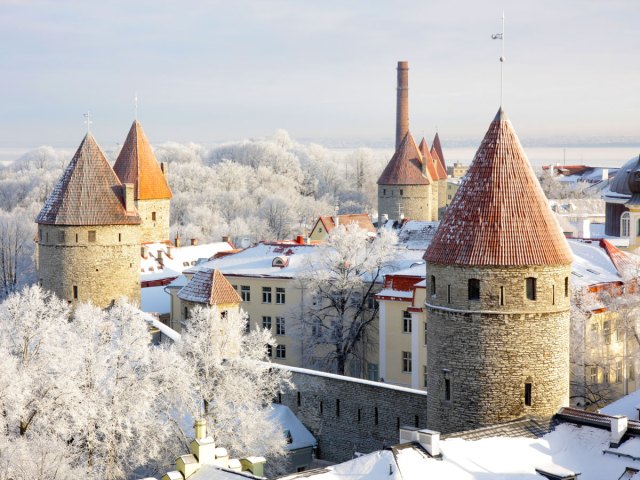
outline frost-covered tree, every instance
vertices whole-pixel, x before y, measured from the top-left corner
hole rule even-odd
[[[246,333],[247,320],[245,315],[235,311],[230,311],[223,314],[214,307],[208,308],[197,307],[191,312],[178,347],[186,371],[190,373],[195,394],[189,410],[193,418],[206,419],[209,433],[219,445],[224,445],[234,455],[243,455],[247,452],[268,457],[273,460],[283,455],[286,442],[283,432],[278,425],[269,420],[270,404],[280,390],[289,386],[289,375],[281,369],[272,369],[266,361],[268,344],[275,348],[275,341],[270,332],[260,329]]]
[[[364,363],[368,337],[378,315],[378,305],[374,298],[382,283],[384,275],[396,255],[397,236],[393,232],[382,231],[375,237],[370,237],[368,233],[354,224],[335,228],[329,236],[326,246],[319,247],[318,252],[309,259],[305,274],[300,277],[301,288],[305,288],[308,297],[301,320],[302,330],[301,334],[308,358],[322,359],[324,368],[334,369],[338,374],[345,374],[347,364],[354,359]]]

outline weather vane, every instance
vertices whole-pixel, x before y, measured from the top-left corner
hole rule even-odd
[[[495,40],[497,39],[501,40],[501,44],[502,54],[500,57],[500,71],[501,75],[500,86],[500,104],[502,107],[503,101],[503,91],[504,77],[503,72],[504,68],[505,56],[504,52],[505,52],[504,40],[505,34],[505,17],[503,11],[502,18],[502,29],[501,33],[493,34],[492,33],[491,38]]]
[[[90,126],[92,123],[91,119],[90,118],[90,112],[88,111],[83,115],[85,118],[85,123],[87,127],[87,133],[90,133]]]

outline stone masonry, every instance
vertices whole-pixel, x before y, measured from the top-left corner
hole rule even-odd
[[[90,301],[97,306],[103,308],[110,306],[113,302],[123,296],[134,302],[140,302],[140,281],[139,277],[140,259],[139,225],[87,226],[62,226],[40,224],[38,234],[38,251],[39,281],[42,286],[71,303]],[[74,298],[74,286],[77,287],[77,298]],[[95,232],[95,241],[90,241],[94,236],[89,232]]]
[[[136,205],[139,215],[142,221],[141,226],[141,243],[162,242],[170,239],[170,199],[155,199],[151,200],[137,200]],[[155,220],[152,218],[155,211]]]
[[[433,221],[431,204],[432,194],[432,185],[378,185],[378,210],[380,216],[387,214],[390,219],[399,220],[399,211],[408,219],[423,221]]]
[[[292,378],[295,388],[280,394],[280,402],[290,408],[318,440],[318,458],[336,462],[342,462],[353,458],[355,452],[368,453],[399,442],[399,426],[413,426],[426,427],[427,396],[425,391],[405,389],[381,383],[299,369],[292,369]]]
[[[518,418],[526,415],[549,416],[555,414],[559,407],[569,404],[569,318],[570,298],[566,287],[570,273],[570,265],[515,267],[462,267],[427,263],[427,336],[428,366],[428,408],[429,428],[446,433],[472,429]],[[480,299],[470,301],[468,293],[469,279],[478,279],[480,283]],[[535,301],[527,298],[526,277],[536,278]],[[525,384],[531,384],[531,406],[525,405]],[[435,278],[435,296],[430,293]],[[450,394],[447,400],[447,380]]]

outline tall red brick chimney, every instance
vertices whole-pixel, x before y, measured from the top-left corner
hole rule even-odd
[[[397,68],[397,101],[396,124],[396,149],[397,149],[408,131],[409,125],[408,98],[408,71],[409,69],[407,61],[399,61]]]

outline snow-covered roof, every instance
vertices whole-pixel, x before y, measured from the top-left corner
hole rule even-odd
[[[434,236],[440,222],[434,222],[411,220],[407,221],[402,223],[400,227],[397,231],[398,237],[398,246],[411,250],[420,250],[424,251],[430,244]]]
[[[374,452],[344,463],[324,468],[320,470],[290,475],[287,479],[312,477],[324,480],[342,479],[351,480],[384,478],[391,480],[435,479],[478,480],[527,479],[536,480],[544,478],[537,473],[537,469],[556,474],[581,473],[580,480],[600,480],[638,477],[621,477],[629,468],[640,470],[640,438],[635,437],[623,442],[619,448],[610,448],[610,431],[590,426],[563,422],[551,432],[540,438],[516,438],[494,437],[472,441],[459,438],[448,438],[440,441],[441,458],[433,458],[415,443],[398,445],[389,449]]]
[[[196,265],[198,261],[203,259],[207,260],[219,253],[232,251],[235,248],[228,242],[215,242],[205,244],[176,247],[162,243],[145,244],[148,252],[146,258],[142,257],[140,266],[141,272],[140,278],[142,282],[171,278],[175,278],[186,269]],[[158,251],[162,251],[162,266],[158,260]]]
[[[286,445],[286,450],[290,451],[308,447],[317,447],[317,442],[315,438],[296,416],[287,406],[279,404],[273,404],[271,413],[268,416],[270,420],[278,422],[284,431],[288,431],[291,436],[292,442]]]
[[[391,297],[411,299],[413,298],[413,291],[406,291],[390,289],[384,289],[376,294],[376,297]]]
[[[572,266],[572,281],[574,285],[585,286],[614,282],[618,282],[622,280],[613,262],[605,250],[598,241],[572,239],[568,242],[574,255],[574,260]]]
[[[621,398],[601,409],[600,412],[609,415],[624,415],[631,419],[639,419],[640,399],[640,390],[637,390]]]
[[[165,286],[157,286],[153,287],[141,288],[141,302],[140,309],[145,312],[149,312],[161,314],[168,313],[170,312],[170,295],[165,292]]]

